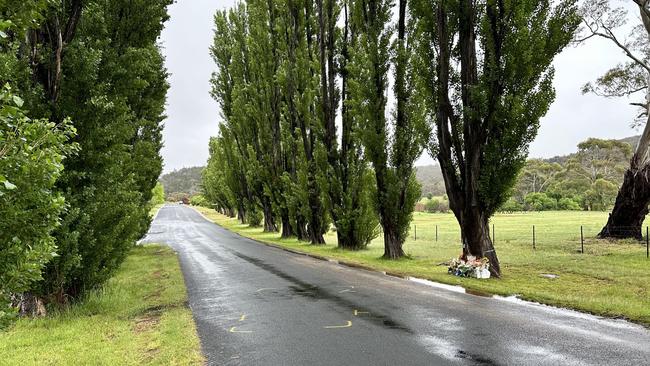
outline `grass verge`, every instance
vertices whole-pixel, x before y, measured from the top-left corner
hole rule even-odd
[[[207,217],[225,228],[250,238],[282,246],[294,250],[357,264],[379,270],[406,276],[413,276],[453,285],[459,285],[471,290],[507,296],[516,295],[523,299],[551,305],[570,308],[603,316],[627,319],[650,327],[650,260],[646,259],[645,247],[636,242],[615,243],[593,239],[606,219],[607,212],[558,212],[499,214],[493,218],[496,236],[496,248],[501,262],[503,275],[501,279],[480,280],[456,277],[448,274],[444,263],[460,254],[460,232],[452,214],[415,213],[410,235],[404,246],[409,258],[393,261],[383,260],[383,238],[377,238],[365,250],[354,252],[336,248],[336,234],[330,231],[325,237],[327,246],[314,246],[292,239],[281,239],[278,233],[263,233],[261,228],[252,228],[207,208],[196,208]],[[586,237],[584,253],[581,253],[580,226]],[[532,228],[535,224],[536,248],[532,248]],[[546,273],[560,276],[554,279],[543,277]],[[414,235],[417,227],[417,241]]]
[[[0,364],[18,365],[196,365],[204,362],[191,312],[187,306],[187,294],[177,257],[171,249],[156,245],[148,245],[134,248],[118,273],[100,290],[92,292],[86,300],[62,311],[51,313],[48,317],[36,319],[21,319],[6,331],[0,333]]]

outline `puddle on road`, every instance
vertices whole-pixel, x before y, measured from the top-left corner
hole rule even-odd
[[[495,362],[489,359],[474,355],[468,353],[460,349],[456,351],[455,358],[457,358],[471,361],[473,365],[497,365]]]
[[[493,297],[493,295],[488,293],[474,290],[469,289],[465,289],[465,293],[476,296],[485,297]]]

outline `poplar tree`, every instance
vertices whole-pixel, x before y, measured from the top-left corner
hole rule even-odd
[[[434,123],[436,133],[430,144],[431,153],[440,163],[451,208],[461,228],[464,255],[489,258],[491,271],[494,276],[500,276],[500,266],[489,232],[489,219],[507,199],[526,158],[529,144],[537,134],[540,119],[547,111],[555,96],[552,84],[554,72],[551,64],[555,56],[571,41],[579,21],[574,0],[559,1],[554,7],[550,0],[495,1],[451,0],[414,0],[413,12],[417,20],[419,71],[427,98],[426,106],[429,117]]]
[[[398,21],[396,27],[390,24],[393,4],[388,0],[352,1],[352,22],[358,32],[351,48],[350,77],[349,84],[351,97],[348,104],[359,126],[359,137],[365,149],[365,153],[374,170],[376,183],[376,205],[384,237],[384,257],[394,259],[404,256],[402,246],[408,234],[415,203],[420,195],[419,186],[415,179],[413,164],[422,152],[427,133],[413,79],[410,40],[406,24],[408,20],[406,0],[400,0],[398,6]],[[389,119],[386,115],[388,86],[388,76],[392,64],[394,68],[394,94],[397,101]],[[392,46],[390,39],[396,36]]]
[[[63,46],[39,35],[30,40],[40,43],[35,47],[40,54],[53,55],[56,62],[61,52],[62,64],[39,58],[32,60],[38,76],[44,67],[49,77],[38,79],[43,85],[52,108],[52,118],[70,117],[78,133],[74,141],[79,144],[80,152],[64,161],[65,171],[57,185],[69,206],[62,218],[62,225],[54,232],[59,254],[48,265],[38,292],[50,299],[61,303],[81,296],[88,290],[97,287],[109,278],[120,265],[137,240],[145,234],[150,222],[148,205],[155,185],[162,168],[162,159],[159,153],[162,143],[161,133],[167,87],[166,74],[157,41],[167,17],[167,8],[171,0],[98,1],[64,1],[47,15],[47,24],[77,24],[73,37],[63,37]],[[75,6],[82,2],[81,14]]]

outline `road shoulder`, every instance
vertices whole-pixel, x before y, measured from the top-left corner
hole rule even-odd
[[[40,319],[21,319],[7,331],[0,334],[0,359],[7,364],[24,365],[47,364],[111,364],[129,365],[162,364],[194,365],[204,362],[197,333],[192,314],[187,304],[187,293],[176,254],[169,248],[157,245],[147,245],[134,248],[118,273],[100,290],[92,292],[87,299],[65,310]]]

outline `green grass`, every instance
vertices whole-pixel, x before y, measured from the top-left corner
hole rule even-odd
[[[150,217],[155,217],[155,216],[159,211],[165,204],[164,203],[162,204],[157,204],[155,205],[151,208],[149,213]]]
[[[134,249],[117,274],[101,290],[93,292],[82,302],[64,310],[52,313],[48,317],[36,319],[21,319],[5,332],[0,332],[0,364],[15,365],[192,365],[204,363],[196,330],[191,313],[187,306],[187,294],[177,258],[174,252],[164,246],[148,245]]]
[[[366,250],[354,252],[336,249],[336,234],[330,231],[326,236],[327,246],[312,246],[307,243],[280,239],[278,233],[263,233],[260,228],[250,228],[212,210],[199,208],[207,217],[226,228],[248,237],[304,252],[363,265],[382,271],[423,278],[454,285],[460,285],[468,289],[502,295],[518,295],[524,299],[557,306],[572,308],[604,316],[624,318],[650,326],[650,260],[646,259],[645,246],[635,242],[614,243],[595,239],[608,214],[603,212],[558,212],[498,214],[491,221],[495,225],[496,247],[502,267],[502,279],[479,280],[455,277],[447,274],[447,267],[442,264],[459,255],[461,251],[459,228],[452,214],[415,213],[410,235],[404,247],[409,257],[398,261],[383,260],[383,238],[376,238]],[[583,224],[586,241],[584,254],[580,253],[580,228]],[[532,246],[532,225],[536,228],[536,251]],[[543,278],[541,274],[555,274],[561,276],[556,279]],[[438,241],[435,240],[435,226],[438,225]],[[413,239],[417,226],[417,240]]]

